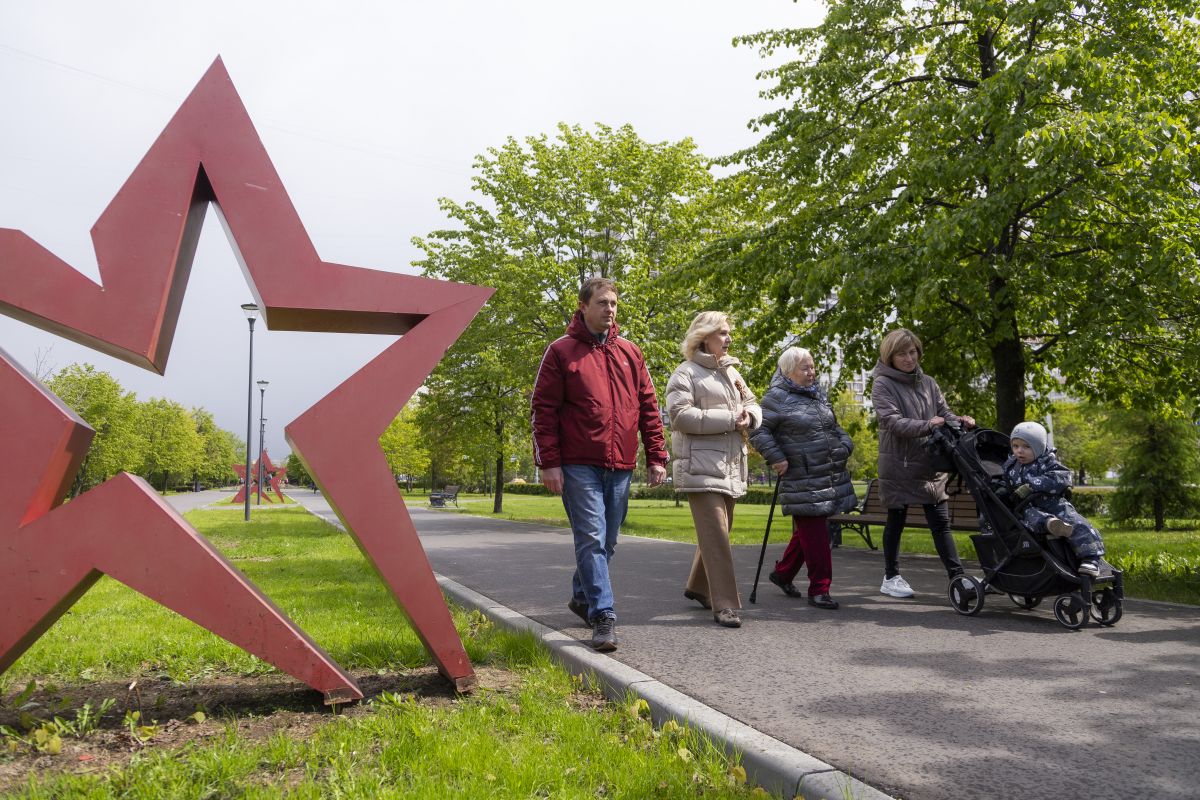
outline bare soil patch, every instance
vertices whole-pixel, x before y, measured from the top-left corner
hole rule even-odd
[[[240,736],[251,741],[263,741],[280,732],[294,738],[304,738],[339,715],[351,718],[369,713],[365,701],[334,707],[324,705],[322,694],[294,681],[271,675],[260,677],[217,677],[185,683],[145,676],[129,683],[103,682],[61,686],[42,683],[17,706],[18,688],[0,701],[0,724],[25,735],[30,718],[39,722],[54,719],[75,720],[77,711],[87,703],[97,710],[106,699],[115,703],[86,738],[62,737],[62,751],[50,756],[24,744],[11,753],[0,738],[0,793],[20,789],[31,776],[50,777],[57,773],[91,773],[125,765],[138,751],[175,749],[224,735],[228,726],[235,726]],[[352,674],[367,700],[386,692],[413,697],[419,703],[437,707],[449,706],[459,696],[432,666],[399,673],[358,672]],[[521,677],[504,669],[477,666],[478,689],[508,694],[520,686]],[[141,724],[157,726],[145,742],[130,732],[125,716],[132,711],[141,712]],[[197,710],[205,714],[204,722],[191,719]]]

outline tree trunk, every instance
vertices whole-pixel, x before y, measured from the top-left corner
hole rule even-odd
[[[72,483],[72,487],[70,493],[71,498],[78,497],[83,490],[84,486],[85,474],[90,456],[90,451],[85,457]]]
[[[989,293],[994,302],[993,331],[1000,333],[1000,338],[991,344],[991,353],[995,378],[995,406],[998,430],[1007,434],[1019,423],[1025,420],[1026,405],[1025,396],[1026,363],[1010,295],[1002,293],[1007,283],[1001,278],[994,278],[989,284]]]
[[[498,417],[496,421],[495,430],[497,440],[495,471],[495,482],[496,486],[494,496],[493,513],[501,513],[503,509],[503,496],[505,449],[503,444],[504,440],[504,420]]]
[[[1165,526],[1165,506],[1162,496],[1155,496],[1153,500],[1154,528],[1155,531],[1162,531]]]

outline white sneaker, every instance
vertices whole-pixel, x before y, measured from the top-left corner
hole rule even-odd
[[[894,597],[901,598],[908,598],[913,596],[914,592],[911,587],[902,576],[897,575],[892,578],[885,578],[880,589],[881,593]]]

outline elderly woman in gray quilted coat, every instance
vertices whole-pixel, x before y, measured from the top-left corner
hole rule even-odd
[[[847,468],[847,463],[854,446],[849,436],[839,425],[824,391],[817,383],[814,361],[809,350],[793,347],[784,351],[778,362],[778,369],[762,402],[763,423],[751,436],[751,442],[780,478],[779,499],[784,514],[793,517],[793,535],[783,555],[767,578],[790,597],[802,596],[792,582],[801,566],[807,565],[809,605],[835,611],[839,604],[831,598],[832,563],[827,520],[828,515],[849,510],[857,504]]]
[[[906,523],[908,506],[914,504],[922,506],[938,555],[951,578],[964,572],[951,531],[946,488],[948,475],[937,471],[930,452],[922,445],[933,430],[949,421],[960,420],[965,427],[974,427],[976,421],[968,415],[956,415],[951,411],[937,382],[921,370],[919,364],[924,351],[920,339],[908,329],[900,328],[889,332],[880,343],[880,360],[875,367],[872,388],[872,405],[878,421],[879,448],[878,471],[881,500],[888,510],[883,535],[885,571],[880,593],[899,598],[913,597],[913,590],[900,574],[898,563],[901,535]]]
[[[721,312],[705,311],[693,320],[680,349],[686,360],[673,373],[667,386],[666,404],[671,426],[674,489],[687,495],[696,530],[698,545],[684,595],[713,610],[715,622],[725,627],[740,627],[740,598],[735,579],[729,537],[736,498],[745,494],[747,486],[747,460],[746,431],[760,425],[762,410],[735,367],[741,362],[728,354],[731,338],[729,318]]]

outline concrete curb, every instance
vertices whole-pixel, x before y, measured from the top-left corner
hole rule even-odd
[[[508,629],[533,634],[549,649],[552,657],[572,674],[592,677],[610,699],[622,700],[629,691],[648,702],[655,725],[672,719],[702,731],[732,754],[739,753],[750,781],[783,798],[801,797],[807,800],[895,800],[832,766],[717,711],[643,673],[591,649],[588,645],[533,620],[440,574],[437,578],[443,590],[453,601],[469,609],[478,610]]]

